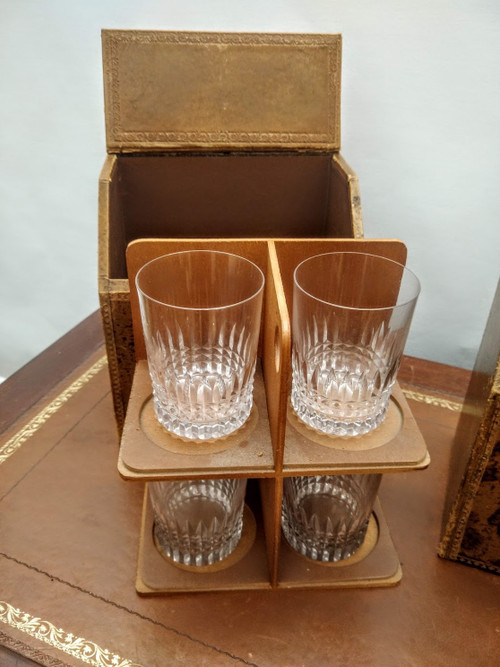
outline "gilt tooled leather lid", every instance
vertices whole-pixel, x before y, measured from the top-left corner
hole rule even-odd
[[[331,151],[340,149],[341,35],[302,34],[213,33],[119,30],[103,30],[102,34],[107,150],[113,152],[236,150]]]

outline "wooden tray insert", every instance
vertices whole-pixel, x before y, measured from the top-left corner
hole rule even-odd
[[[337,587],[394,585],[401,577],[401,568],[378,500],[375,506],[368,540],[355,556],[334,566],[319,564],[304,558],[291,549],[281,534],[281,506],[284,477],[294,475],[387,472],[425,468],[429,462],[427,449],[402,393],[397,385],[394,389],[388,419],[376,431],[358,438],[333,438],[309,429],[295,417],[289,405],[291,335],[290,321],[294,268],[305,258],[325,252],[345,250],[367,252],[384,256],[404,264],[406,259],[406,247],[398,240],[315,239],[140,239],[129,244],[127,255],[136,356],[134,384],[120,449],[119,470],[125,479],[146,480],[244,476],[254,485],[258,477],[261,502],[256,516],[257,536],[249,551],[230,566],[204,573],[182,570],[159,553],[152,539],[152,512],[146,497],[145,503],[136,589],[143,595],[181,591],[284,587]],[[262,368],[256,373],[255,400],[257,412],[242,430],[227,438],[227,442],[187,443],[178,438],[173,439],[156,423],[151,404],[151,391],[134,277],[144,263],[163,254],[184,250],[209,248],[235,253],[253,261],[264,271],[266,278],[263,318],[258,352]]]

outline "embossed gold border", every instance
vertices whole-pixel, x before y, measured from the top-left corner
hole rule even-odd
[[[21,447],[21,445],[25,442],[41,428],[48,420],[54,414],[73,396],[97,374],[107,363],[107,357],[103,356],[45,407],[28,422],[12,437],[0,446],[0,465],[4,462]]]
[[[142,667],[139,664],[123,658],[107,649],[103,649],[93,642],[69,633],[46,620],[41,619],[14,607],[7,602],[0,600],[0,621],[32,637],[68,654],[84,663],[99,667]]]
[[[99,667],[142,667],[138,664],[113,653],[108,649],[102,648],[93,642],[57,627],[49,621],[43,620],[17,608],[4,601],[0,601],[0,621],[5,624],[70,655],[84,663]],[[64,390],[42,410],[38,413],[16,434],[0,447],[0,465],[13,454],[53,416],[73,396],[107,365],[107,357],[103,356]]]
[[[5,601],[0,601],[0,621],[5,624],[49,645],[53,648],[62,651],[80,661],[98,667],[143,667],[141,665],[99,646],[95,643],[59,628],[49,621],[34,616],[13,606]],[[73,396],[107,365],[107,357],[103,356],[52,401],[11,438],[0,447],[0,465],[14,453],[33,435]],[[463,408],[461,403],[410,390],[402,389],[407,399],[458,412]]]
[[[213,147],[214,144],[229,147],[272,147],[286,146],[306,148],[317,147],[325,149],[340,146],[340,105],[339,101],[341,69],[341,34],[263,33],[221,32],[189,32],[134,30],[111,30],[102,31],[105,94],[107,113],[108,148],[114,149],[126,146],[142,149],[161,146],[194,145]],[[255,131],[248,130],[232,131],[222,129],[215,131],[195,129],[183,131],[179,130],[155,130],[151,131],[125,130],[122,125],[120,70],[121,49],[136,44],[188,45],[265,46],[295,47],[300,49],[324,47],[328,49],[327,64],[330,83],[327,89],[328,99],[327,132],[300,132],[283,130]]]
[[[418,402],[422,402],[429,405],[457,412],[462,410],[463,404],[459,402],[456,402],[423,393],[405,389],[401,389],[406,398]]]

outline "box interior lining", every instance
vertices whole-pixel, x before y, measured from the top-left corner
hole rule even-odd
[[[125,248],[129,242],[138,238],[269,237],[348,237],[352,235],[349,213],[348,183],[346,175],[334,161],[331,153],[317,155],[298,154],[288,155],[266,154],[239,155],[229,154],[205,155],[119,155],[110,181],[109,202],[110,251],[109,261],[110,279],[126,279]]]

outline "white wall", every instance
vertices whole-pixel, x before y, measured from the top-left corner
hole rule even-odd
[[[88,0],[80,3],[63,0],[1,0],[0,17],[0,375],[7,376],[98,307],[96,273],[97,180],[105,153],[100,34],[103,27],[148,29],[343,33],[342,153],[359,174],[366,237],[399,237],[409,246],[409,264],[422,279],[423,289],[407,350],[409,354],[464,367],[472,367],[498,279],[500,240],[500,129],[500,3],[496,0],[279,0]]]

